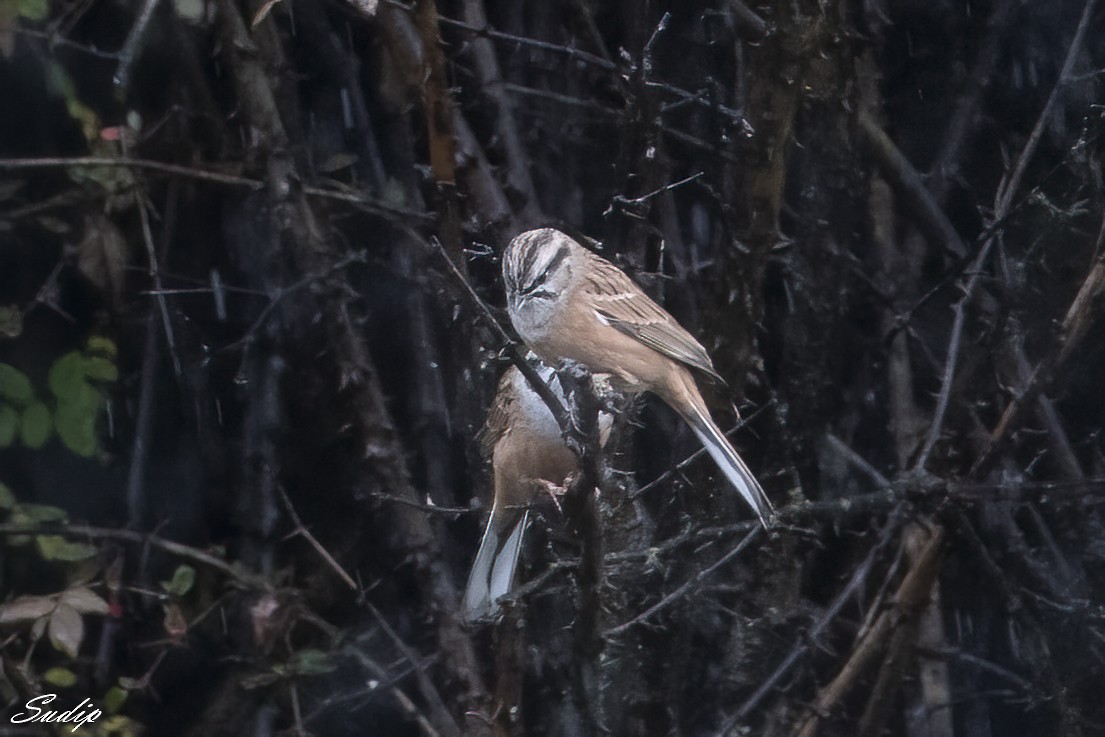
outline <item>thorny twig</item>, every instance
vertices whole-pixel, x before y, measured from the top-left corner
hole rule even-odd
[[[167,300],[162,292],[163,286],[160,266],[150,224],[150,219],[146,201],[146,187],[136,172],[132,172],[138,184],[135,196],[148,263],[148,272],[156,293],[154,297],[157,304],[165,334],[167,346],[174,370],[174,373],[178,380],[182,377],[183,372],[181,360],[177,348],[174,330],[168,308]],[[157,0],[148,0],[149,5],[155,4]]]
[[[379,610],[371,602],[366,600],[365,605],[386,635],[402,654],[405,659],[415,668],[415,674],[424,698],[429,702],[434,718],[447,734],[458,737],[463,733],[457,723],[453,718],[440,693],[428,675],[424,664],[413,650],[398,634],[390,625]]]
[[[607,630],[603,635],[607,639],[617,637],[623,634],[631,627],[645,621],[700,586],[705,579],[720,568],[730,562],[741,552],[750,545],[763,530],[762,526],[752,527],[750,532],[733,548],[711,565],[699,572],[654,604],[628,621]]]
[[[635,499],[646,493],[676,474],[681,472],[707,453],[705,446],[700,448],[653,480],[631,493],[630,498]],[[727,437],[748,425],[762,413],[773,406],[777,400],[773,399],[757,409],[746,417],[742,417],[736,425],[725,433]]]
[[[842,589],[800,643],[796,644],[766,680],[749,696],[722,730],[721,735],[727,735],[738,725],[747,719],[752,712],[775,687],[806,654],[836,618],[845,605],[865,582],[879,556],[888,544],[902,521],[904,507],[899,503],[884,525],[878,539]]]
[[[0,170],[18,170],[52,168],[122,167],[147,170],[207,182],[259,191],[268,185],[261,180],[148,159],[123,157],[78,156],[78,157],[0,158]],[[369,197],[360,192],[326,188],[315,186],[303,186],[303,193],[311,197],[348,203],[378,216],[392,218],[397,216],[429,225],[436,223],[436,216],[432,213],[405,208]],[[13,217],[13,213],[6,213],[5,218]]]
[[[1043,133],[1052,116],[1052,111],[1071,74],[1098,0],[1087,0],[1058,78],[1036,123],[1015,164],[1012,172],[999,189],[995,199],[993,219],[997,222],[1005,220],[1029,162],[1033,156]],[[999,234],[991,231],[983,243],[969,270],[970,276],[964,288],[963,295],[957,303],[955,318],[949,340],[942,383],[929,432],[913,469],[923,471],[942,429],[950,397],[966,314],[966,307],[974,293],[982,274],[982,268]]]
[[[441,737],[440,733],[432,724],[429,719],[406,693],[396,685],[408,673],[404,673],[399,676],[389,678],[387,671],[366,654],[358,648],[352,651],[356,659],[379,679],[385,679],[389,682],[378,684],[375,688],[388,688],[402,710],[408,714],[419,726],[427,737]],[[415,673],[424,666],[416,662],[410,666],[409,673]],[[317,710],[306,718],[308,722],[314,719],[321,711]],[[370,691],[374,686],[370,685]]]
[[[1105,256],[1102,251],[1105,240],[1105,220],[1103,220],[1097,238],[1095,251],[1096,257],[1088,274],[1071,303],[1061,325],[1061,341],[1053,354],[1038,364],[1005,409],[991,432],[986,444],[971,470],[972,476],[979,476],[994,462],[997,453],[1012,428],[1016,426],[1023,411],[1042,390],[1058,368],[1062,366],[1087,333],[1094,318],[1094,308],[1105,291]]]
[[[200,549],[165,539],[152,534],[137,531],[80,525],[52,526],[40,526],[5,524],[0,524],[0,535],[55,535],[71,538],[80,538],[117,540],[155,547],[182,558],[216,569],[242,585],[253,588],[261,584],[260,578],[218,557]]]
[[[284,490],[280,488],[280,494],[286,510],[295,529],[287,537],[303,537],[336,573],[350,589],[359,595],[361,594],[361,588],[329,552],[314,536],[305,526]]]
[[[941,527],[936,530],[926,543],[898,588],[894,598],[897,607],[892,611],[883,612],[865,638],[858,643],[847,661],[833,681],[821,690],[806,720],[797,732],[798,737],[814,737],[820,722],[849,690],[861,674],[883,648],[887,637],[897,627],[899,618],[914,616],[918,608],[924,601],[937,575],[939,559],[945,537],[945,530]]]
[[[564,406],[536,370],[526,359],[516,344],[494,316],[464,275],[459,269],[446,252],[442,244],[436,238],[431,240],[432,246],[443,260],[453,278],[471,305],[476,309],[477,313],[502,342],[507,356],[525,377],[534,391],[545,402],[561,430],[566,436],[572,434],[572,421]]]
[[[144,0],[142,9],[132,27],[123,46],[118,55],[119,63],[114,79],[116,85],[124,89],[128,86],[131,67],[145,38],[145,32],[151,20],[160,0]]]

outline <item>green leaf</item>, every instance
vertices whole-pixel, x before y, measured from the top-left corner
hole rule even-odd
[[[122,708],[126,701],[128,696],[128,691],[118,686],[114,686],[107,691],[104,697],[105,709],[108,714],[115,714]]]
[[[33,526],[37,524],[30,516],[23,511],[23,504],[17,503],[12,510],[8,521],[12,526],[17,527]],[[24,546],[30,543],[32,539],[30,535],[18,534],[20,535],[11,535],[6,538],[7,545],[15,547]]]
[[[99,355],[112,360],[116,359],[117,355],[117,347],[114,341],[104,336],[94,335],[87,340],[85,352],[91,355]]]
[[[5,510],[10,510],[17,504],[17,500],[9,487],[8,487],[0,481],[0,509]]]
[[[7,337],[12,338],[17,337],[22,333],[23,325],[23,314],[18,307],[14,305],[8,306],[0,306],[0,337]]]
[[[92,390],[96,400],[88,406],[88,394],[82,390],[77,393],[82,397],[74,401],[59,401],[55,418],[56,431],[63,444],[75,453],[84,457],[93,457],[99,448],[96,430],[96,423],[100,402],[99,394]],[[91,389],[90,385],[84,384],[85,389]]]
[[[69,688],[75,685],[78,679],[75,673],[68,669],[59,667],[54,667],[46,671],[43,675],[43,680],[48,683],[59,688]]]
[[[0,395],[16,406],[21,407],[25,406],[33,400],[34,395],[31,383],[28,377],[22,372],[8,364],[0,363]]]
[[[46,79],[47,89],[55,95],[64,99],[68,99],[76,95],[76,90],[75,86],[65,69],[58,62],[49,62],[46,67]]]
[[[77,657],[84,634],[84,625],[81,615],[73,608],[67,605],[59,604],[50,616],[48,627],[48,634],[55,649],[74,659]]]
[[[85,357],[79,352],[73,351],[64,355],[54,362],[48,374],[48,385],[52,393],[59,399],[69,399],[77,397],[86,384],[84,367]]]
[[[47,560],[56,560],[70,562],[85,560],[96,555],[98,551],[95,547],[85,543],[68,541],[64,537],[55,535],[37,535],[36,542],[38,549],[43,558]]]
[[[26,408],[23,414],[20,429],[21,438],[24,445],[33,449],[41,448],[49,438],[53,429],[53,423],[49,409],[41,402],[34,402]]]
[[[7,404],[0,404],[0,448],[5,448],[10,446],[14,440],[18,429],[19,419],[18,412],[11,406]]]
[[[85,358],[85,374],[89,380],[95,381],[112,382],[118,380],[118,370],[115,364],[111,361],[105,358],[98,356],[90,356]]]
[[[40,21],[45,20],[48,16],[48,0],[18,0],[19,14],[22,17],[32,21]]]
[[[56,606],[56,602],[52,597],[40,596],[22,596],[0,607],[0,624],[7,624],[18,623],[36,620],[53,612]]]
[[[86,587],[81,586],[65,590],[59,597],[59,603],[70,606],[82,614],[107,615],[110,611],[110,606],[104,599]]]
[[[319,675],[333,672],[337,667],[331,655],[323,651],[315,649],[306,649],[296,652],[290,665],[293,672],[302,675]]]
[[[252,690],[273,684],[277,682],[281,679],[281,675],[277,673],[262,673],[243,678],[239,684],[244,690]]]
[[[206,6],[203,0],[174,0],[174,5],[177,16],[186,21],[192,23],[199,23],[203,21],[206,10]]]
[[[167,582],[162,582],[162,587],[170,594],[175,597],[182,597],[188,593],[193,587],[195,582],[196,573],[194,568],[188,565],[180,565],[175,570],[171,581]]]
[[[60,522],[66,520],[67,514],[64,510],[56,506],[30,503],[21,503],[18,508],[18,512],[30,522],[33,524],[55,522]]]
[[[118,714],[109,717],[103,722],[96,724],[96,731],[94,734],[104,735],[106,737],[139,737],[145,731],[143,726],[134,720],[124,715]]]

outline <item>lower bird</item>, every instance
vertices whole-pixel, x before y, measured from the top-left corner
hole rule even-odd
[[[483,450],[492,456],[494,498],[490,516],[468,578],[462,604],[463,617],[470,622],[494,616],[500,608],[499,600],[511,593],[529,515],[529,505],[544,493],[557,494],[570,483],[569,479],[578,469],[578,457],[563,441],[560,428],[548,407],[517,368],[512,366],[503,374],[482,435]],[[564,393],[552,368],[539,364],[537,372],[563,404]],[[599,416],[599,441],[603,444],[609,433],[612,417],[603,411]]]
[[[699,372],[724,383],[702,345],[638,287],[623,271],[556,229],[544,228],[521,233],[509,243],[501,262],[510,319],[519,336],[541,360],[554,366],[565,359],[577,361],[596,373],[611,373],[618,388],[631,393],[649,391],[656,394],[685,420],[727,478],[766,527],[774,511],[770,501],[749,468],[710,416],[692,372]]]

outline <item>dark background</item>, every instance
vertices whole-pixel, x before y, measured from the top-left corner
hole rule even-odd
[[[114,722],[99,721],[99,733],[169,735],[706,735],[1088,735],[1105,733],[1105,519],[1105,333],[1095,319],[1105,276],[1102,152],[1105,28],[1095,2],[777,1],[651,2],[464,0],[382,2],[371,16],[340,0],[121,2],[109,0],[0,0],[0,246],[0,361],[25,372],[43,396],[56,359],[99,335],[117,343],[118,380],[102,383],[96,452],[84,458],[59,441],[0,449],[0,478],[18,502],[57,505],[69,514],[51,530],[97,550],[81,564],[55,560],[26,545],[26,526],[3,511],[0,589],[7,602],[87,584],[113,605],[109,614],[86,614],[77,658],[0,614],[1,695],[10,705],[58,688],[44,674],[61,667],[78,676],[61,701],[129,692]],[[523,592],[500,624],[467,629],[458,620],[459,593],[481,531],[491,479],[476,439],[502,368],[501,346],[446,265],[449,257],[505,326],[497,256],[514,233],[547,224],[589,236],[705,345],[733,390],[708,390],[720,425],[734,426],[733,400],[749,422],[733,438],[781,512],[775,528],[756,534],[743,506],[706,459],[667,473],[697,449],[690,433],[655,399],[639,401],[616,426],[596,515],[581,521],[542,504],[522,563]],[[601,529],[601,580],[577,575],[596,545],[576,531]],[[193,587],[162,586],[183,563],[197,570]]]

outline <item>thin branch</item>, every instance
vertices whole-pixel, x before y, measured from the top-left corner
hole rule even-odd
[[[314,536],[305,526],[284,490],[280,489],[282,501],[295,529],[288,537],[298,536],[304,538],[347,585],[350,589],[359,595],[361,592],[361,588],[329,552]]]
[[[833,433],[827,432],[825,436],[828,443],[848,461],[880,486],[889,486],[890,482],[881,472]]]
[[[160,316],[168,350],[176,377],[179,381],[183,374],[182,362],[176,344],[175,333],[169,311],[167,299],[163,293],[164,288],[158,256],[152,233],[144,183],[135,173],[137,188],[135,199],[140,217],[141,229],[148,262],[148,273],[154,288],[156,302]],[[156,0],[148,0],[147,9],[156,4]]]
[[[566,436],[572,436],[572,425],[570,416],[564,406],[536,370],[526,359],[516,344],[494,316],[464,275],[448,255],[440,242],[436,238],[431,240],[433,249],[437,251],[462,292],[484,322],[504,344],[504,351],[513,363],[525,377],[533,389],[549,408],[561,431]]]
[[[738,28],[745,30],[744,36],[752,40],[759,40],[771,33],[773,29],[770,23],[754,11],[742,0],[727,0],[726,4],[730,7],[734,19]]]
[[[901,617],[914,616],[920,605],[924,603],[938,572],[938,565],[946,534],[944,528],[938,527],[915,559],[911,568],[896,591],[894,598],[896,604],[894,613],[888,611],[881,614],[875,625],[856,646],[836,677],[820,691],[807,719],[795,733],[800,737],[811,737],[815,735],[820,722],[846,694],[886,644],[885,640],[896,628]]]
[[[762,526],[756,526],[731,550],[724,555],[713,564],[701,571],[665,596],[659,601],[628,621],[607,630],[603,636],[608,639],[620,636],[633,626],[645,621],[699,587],[705,579],[720,568],[728,563],[752,543],[763,530]]]
[[[1030,160],[1033,156],[1046,126],[1051,119],[1053,109],[1070,76],[1086,33],[1097,0],[1087,0],[1073,39],[1067,53],[1061,72],[1033,129],[1014,166],[1012,173],[1000,188],[995,198],[994,221],[999,222],[1005,220]],[[984,264],[999,234],[992,231],[986,238],[970,267],[970,275],[962,296],[956,306],[956,313],[949,341],[943,377],[930,429],[913,470],[924,469],[942,429],[950,397],[966,314],[966,308],[980,280]]]
[[[427,670],[411,647],[404,641],[385,619],[382,614],[371,602],[366,600],[365,605],[386,635],[400,651],[405,659],[415,668],[415,675],[423,696],[429,703],[432,715],[437,722],[440,729],[447,734],[460,737],[463,733],[460,727],[454,719],[439,691],[427,674]]]
[[[1063,365],[1088,332],[1095,318],[1095,308],[1105,291],[1105,254],[1102,249],[1105,244],[1105,220],[1103,220],[1098,235],[1095,249],[1096,257],[1089,272],[1071,303],[1063,320],[1061,332],[1062,340],[1054,353],[1036,366],[1017,394],[1007,406],[991,432],[986,444],[971,470],[971,475],[977,476],[989,468],[996,458],[996,454],[1012,429],[1018,425],[1023,412],[1053,378],[1056,370]]]
[[[144,0],[142,9],[134,23],[119,54],[119,64],[113,81],[119,87],[125,89],[129,83],[130,70],[135,58],[143,43],[147,29],[160,0]]]
[[[0,524],[0,535],[55,535],[70,538],[78,538],[116,540],[155,547],[182,558],[214,568],[243,585],[254,589],[262,583],[260,578],[228,563],[224,560],[197,548],[168,540],[152,534],[129,530],[78,525],[54,526],[37,526],[6,524]]]
[[[243,345],[249,345],[254,340],[257,333],[283,299],[307,286],[325,279],[355,263],[364,262],[368,254],[362,250],[351,254],[331,264],[323,271],[316,273],[308,274],[287,287],[281,287],[271,298],[269,302],[246,331],[241,338],[221,348],[222,351],[229,351]]]
[[[263,182],[252,179],[146,159],[138,159],[118,157],[81,156],[83,157],[53,157],[0,159],[0,170],[13,170],[46,168],[91,167],[124,167],[151,170],[199,180],[259,190],[265,186]]]
[[[615,195],[613,198],[613,203],[623,205],[639,205],[644,204],[649,200],[659,195],[672,190],[701,178],[705,173],[701,171],[680,180],[664,186],[638,197],[633,198],[629,198],[622,195]],[[604,215],[610,212],[613,206],[610,207]]]
[[[889,518],[880,533],[878,539],[842,589],[803,639],[793,647],[772,673],[738,709],[736,713],[721,731],[722,736],[728,734],[739,724],[745,721],[752,712],[801,659],[809,652],[812,643],[816,643],[869,576],[875,562],[889,543],[903,518],[904,507],[900,503]]]
[[[702,447],[644,486],[632,492],[630,498],[635,499],[646,493],[676,474],[681,472],[707,453],[706,448]],[[749,415],[740,419],[736,425],[724,434],[730,436],[750,423],[762,413],[773,406],[776,400],[772,399]]]
[[[376,688],[383,689],[387,688],[403,710],[417,723],[427,737],[440,737],[440,733],[433,726],[429,719],[406,693],[395,685],[405,676],[405,672],[390,678],[387,671],[366,654],[359,649],[353,649],[352,651],[357,660],[371,672],[377,678],[386,682],[376,685]],[[410,666],[409,672],[415,673],[424,666],[420,663],[415,663]],[[307,717],[307,721],[311,721],[323,711],[317,708],[316,711]],[[336,705],[345,699],[334,699],[335,704],[324,703],[325,706]],[[373,690],[371,683],[369,689]]]

